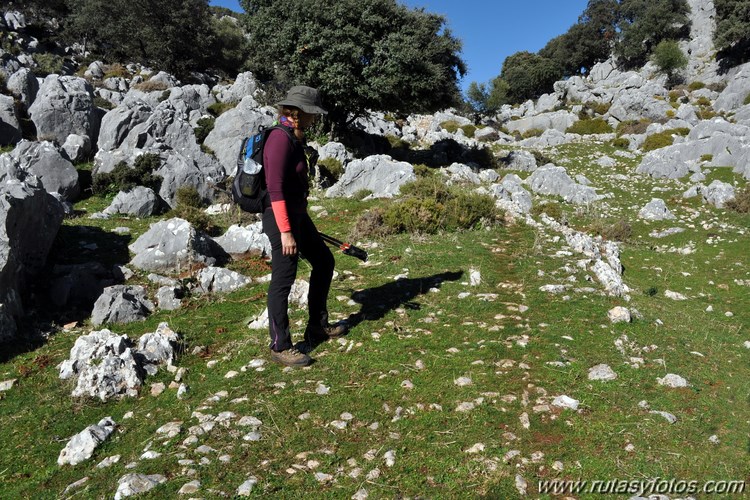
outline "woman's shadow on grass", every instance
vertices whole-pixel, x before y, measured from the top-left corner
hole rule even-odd
[[[361,305],[360,310],[340,322],[346,324],[350,331],[364,321],[375,321],[381,319],[389,312],[401,306],[414,310],[420,309],[421,305],[413,300],[418,296],[427,293],[434,288],[439,288],[445,281],[457,281],[464,275],[463,270],[453,272],[446,272],[422,278],[403,278],[374,287],[352,293],[351,298]],[[308,352],[314,349],[319,343],[304,346]]]

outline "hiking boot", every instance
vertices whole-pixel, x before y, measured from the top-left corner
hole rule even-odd
[[[347,333],[348,329],[346,325],[342,323],[338,323],[333,325],[329,324],[323,325],[318,325],[308,324],[308,325],[304,333],[305,342],[309,344],[316,344],[325,341],[329,339],[341,337]]]
[[[307,366],[312,363],[312,359],[308,355],[301,352],[293,346],[292,348],[279,352],[271,350],[270,352],[270,356],[272,360],[280,364],[293,367],[302,366]]]

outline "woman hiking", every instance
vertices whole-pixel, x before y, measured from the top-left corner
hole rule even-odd
[[[327,299],[334,269],[334,258],[307,212],[308,176],[309,169],[305,152],[305,132],[314,122],[318,115],[328,113],[322,106],[319,92],[314,88],[294,85],[288,92],[285,99],[275,105],[279,108],[278,122],[288,130],[277,129],[270,131],[264,147],[263,161],[270,204],[262,214],[263,232],[269,237],[272,250],[272,276],[268,292],[269,327],[271,340],[270,355],[272,360],[286,366],[308,366],[313,360],[306,353],[319,343],[345,334],[347,330],[344,324],[331,325],[328,321]],[[304,333],[304,343],[295,347],[292,342],[288,314],[288,297],[296,277],[300,253],[306,258],[312,267],[308,297],[309,320]]]

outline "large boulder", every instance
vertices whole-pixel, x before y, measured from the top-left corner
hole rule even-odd
[[[532,207],[532,199],[531,195],[522,185],[522,181],[516,174],[509,174],[504,177],[500,183],[494,184],[489,189],[491,195],[497,200],[496,204],[500,207],[511,212],[524,214],[529,213]]]
[[[153,190],[147,187],[141,186],[137,186],[128,191],[120,191],[115,197],[112,202],[103,212],[110,215],[119,214],[132,215],[138,217],[147,217],[153,215],[159,206],[159,198]]]
[[[728,201],[735,199],[735,190],[732,185],[715,179],[709,186],[702,188],[700,192],[705,203],[709,203],[719,208],[723,208]]]
[[[565,168],[556,166],[551,164],[547,164],[533,172],[526,181],[532,191],[539,194],[561,196],[565,201],[575,204],[587,204],[596,201],[601,198],[593,187],[583,185],[576,183],[573,179],[569,177]]]
[[[50,249],[60,227],[64,216],[62,205],[45,191],[40,184],[35,184],[33,179],[26,183],[10,178],[0,185],[0,341],[12,340],[16,335],[16,325],[15,320],[23,315],[24,310],[21,297],[28,285],[31,278],[38,274],[44,266]]]
[[[20,124],[15,111],[15,103],[13,97],[4,95],[0,95],[0,144],[2,146],[15,144],[21,140],[21,135]]]
[[[705,120],[698,123],[689,133],[685,142],[676,144],[648,152],[643,158],[635,172],[649,175],[656,178],[681,178],[696,170],[701,158],[706,155],[711,155],[711,163],[715,165],[735,167],[736,171],[742,172],[750,158],[750,144],[746,139],[750,134],[750,127],[742,125],[730,123],[718,118],[714,120]]]
[[[257,222],[246,226],[233,225],[221,236],[214,239],[216,243],[222,247],[227,254],[234,255],[239,255],[252,252],[258,253],[262,256],[271,256],[271,250],[270,239],[262,232],[262,222]]]
[[[105,329],[79,337],[70,352],[70,357],[60,364],[60,379],[77,378],[76,386],[70,395],[77,397],[91,397],[106,401],[113,397],[136,396],[138,389],[142,386],[144,375],[143,369],[138,363],[132,349],[130,340],[124,335],[117,335],[109,330]]]
[[[207,267],[199,271],[197,276],[198,284],[192,291],[197,294],[210,293],[227,293],[243,287],[251,283],[251,279],[234,271],[219,267]]]
[[[664,220],[672,220],[676,218],[666,205],[663,199],[654,198],[639,211],[638,217],[644,219],[657,221]]]
[[[731,73],[736,73],[733,75],[729,75],[728,84],[716,100],[713,106],[716,111],[730,111],[739,108],[745,104],[745,100],[750,93],[750,63],[747,63],[737,68],[734,68]]]
[[[108,438],[115,430],[116,424],[111,417],[106,417],[95,424],[91,425],[72,437],[60,453],[57,461],[58,465],[76,465],[91,458],[96,448]]]
[[[149,230],[128,247],[135,254],[131,262],[134,266],[143,270],[158,272],[177,273],[189,270],[195,265],[206,266],[211,266],[223,261],[227,258],[226,253],[209,237],[203,233],[196,230],[188,221],[178,218],[160,221],[152,225]]]
[[[105,323],[117,323],[121,324],[144,320],[155,309],[154,304],[148,299],[145,287],[137,285],[114,285],[104,289],[103,293],[95,302],[91,316],[91,321],[94,326],[99,326]]]
[[[215,96],[218,101],[223,102],[241,102],[246,96],[254,97],[258,89],[258,83],[251,72],[245,72],[237,75],[233,84],[225,86],[218,86],[214,87]]]
[[[93,88],[85,79],[72,76],[61,76],[53,74],[46,77],[40,87],[35,100],[29,108],[30,117],[36,127],[37,135],[40,139],[52,140],[62,145],[70,134],[84,135],[90,137],[97,137],[100,118],[93,103]]]
[[[505,125],[508,130],[512,132],[518,132],[522,134],[531,130],[544,130],[553,129],[563,133],[572,125],[579,120],[578,116],[568,111],[556,111],[554,112],[547,112],[513,121],[509,121]]]
[[[359,191],[366,190],[371,192],[371,196],[379,198],[389,198],[399,194],[401,185],[416,180],[412,164],[396,161],[387,155],[374,155],[361,160],[355,160],[349,163],[339,181],[326,191],[326,197],[350,197]]]
[[[234,108],[223,113],[217,118],[213,129],[205,139],[204,144],[212,150],[227,173],[233,175],[237,167],[237,161],[243,138],[247,137],[258,131],[261,126],[268,127],[274,122],[275,114],[272,108],[265,108],[261,109],[257,103],[251,96],[247,96]]]
[[[649,82],[640,87],[627,88],[616,94],[609,109],[608,114],[612,117],[619,121],[638,120],[644,118],[654,121],[660,121],[666,118],[669,112],[674,112],[674,110],[666,99],[664,99],[668,92],[663,86],[656,82]]]
[[[106,113],[102,119],[98,139],[98,146],[100,150],[107,151],[119,148],[125,140],[132,129],[138,124],[145,122],[152,112],[152,108],[142,101],[134,101],[115,108]]]
[[[46,141],[40,142],[34,142],[22,140],[9,155],[16,160],[22,169],[38,178],[49,193],[58,193],[67,201],[74,201],[80,193],[78,173],[74,166],[62,156],[57,148],[51,143]]]

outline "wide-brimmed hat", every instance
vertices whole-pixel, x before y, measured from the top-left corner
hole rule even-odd
[[[310,114],[326,114],[328,113],[322,106],[320,95],[317,89],[305,86],[295,86],[290,88],[285,99],[276,104],[277,107],[286,106],[292,106],[300,109],[304,112]]]

